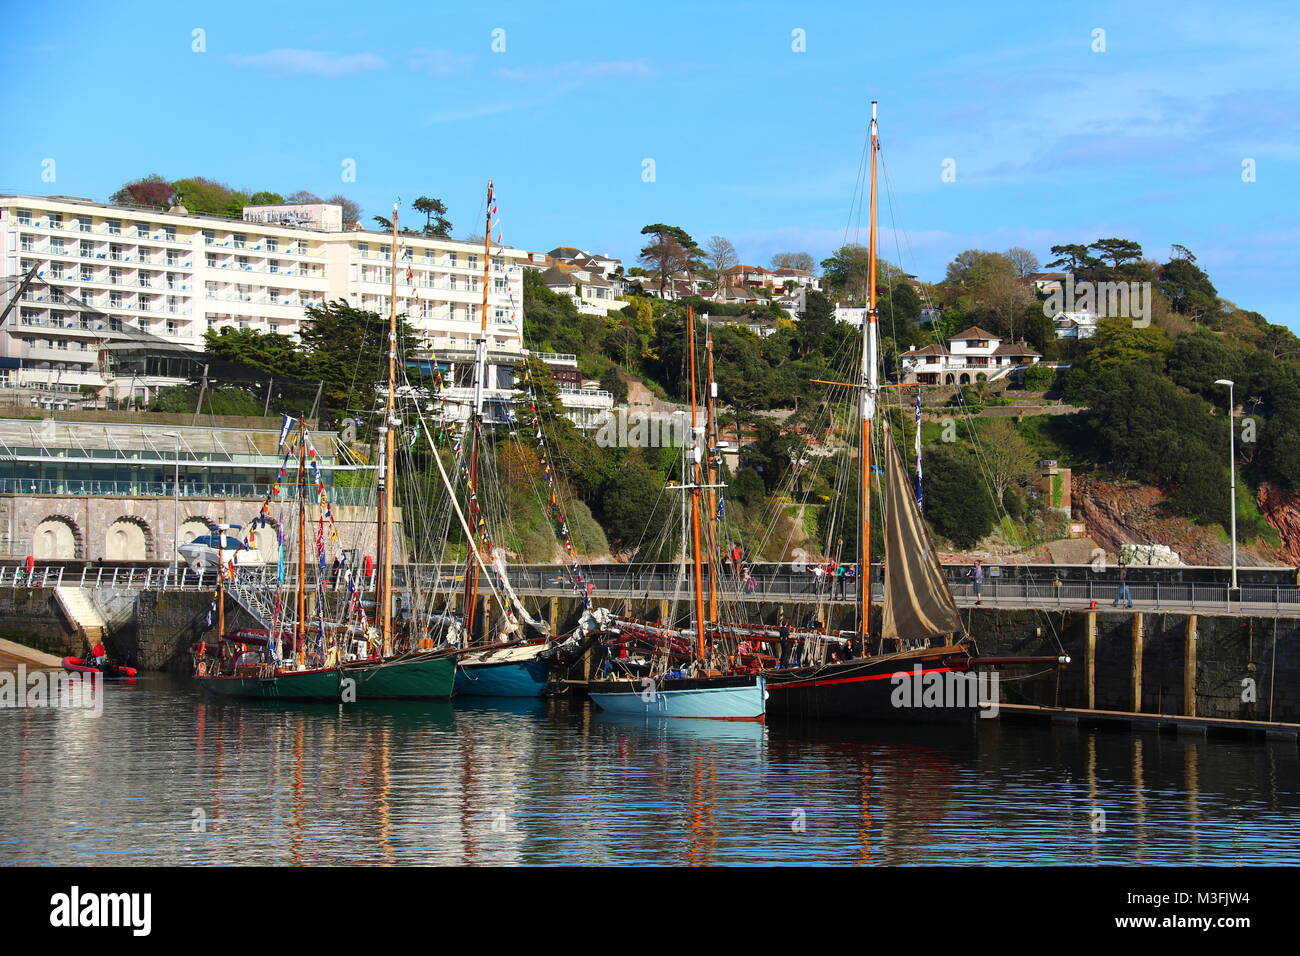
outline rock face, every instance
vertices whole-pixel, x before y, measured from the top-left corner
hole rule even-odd
[[[1256,503],[1269,524],[1278,530],[1283,540],[1283,546],[1290,563],[1300,567],[1300,495],[1270,482],[1264,482],[1258,489]]]
[[[1073,477],[1073,502],[1075,519],[1085,522],[1087,534],[1114,558],[1125,545],[1164,545],[1176,552],[1186,564],[1224,566],[1231,562],[1231,545],[1214,527],[1201,526],[1173,513],[1159,488],[1141,485],[1122,485],[1099,481],[1076,473]],[[1239,541],[1239,563],[1244,566],[1261,566],[1300,562],[1300,550],[1290,552],[1252,546],[1249,550]],[[1292,495],[1289,506],[1279,508],[1279,515],[1286,515],[1293,524],[1290,533],[1269,515],[1268,520],[1281,531],[1289,548],[1300,549],[1300,499]]]

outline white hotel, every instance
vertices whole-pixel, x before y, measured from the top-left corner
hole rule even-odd
[[[142,351],[202,351],[205,331],[229,327],[295,335],[308,307],[336,299],[387,315],[390,289],[390,237],[384,233],[344,230],[340,207],[328,204],[245,207],[243,220],[189,214],[177,206],[166,212],[63,197],[0,195],[0,279],[8,289],[35,266],[38,279],[26,288],[0,330],[0,388],[32,391],[34,404],[90,386],[107,397],[147,399],[158,387],[177,383],[177,377],[124,358]],[[462,387],[480,327],[484,250],[480,244],[419,236],[399,236],[398,309],[423,336],[423,344]],[[522,355],[522,278],[525,250],[494,247],[489,268],[488,344],[492,386],[499,400],[511,386],[511,369]],[[83,303],[102,315],[76,309],[66,300]]]

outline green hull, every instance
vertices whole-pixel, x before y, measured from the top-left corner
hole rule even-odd
[[[356,699],[450,699],[454,692],[456,664],[453,658],[424,654],[415,656],[394,658],[381,662],[362,662],[346,665],[342,672],[342,680],[355,679]]]
[[[208,691],[219,696],[264,699],[295,700],[315,700],[338,701],[340,694],[340,672],[335,669],[276,675],[269,678],[239,677],[201,677],[197,680]]]

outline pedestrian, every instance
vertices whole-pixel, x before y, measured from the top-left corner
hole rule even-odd
[[[975,599],[975,604],[980,605],[982,597],[982,586],[984,578],[984,571],[981,560],[976,560],[974,564],[967,574],[972,583],[972,588]]]
[[[757,583],[748,567],[744,567],[742,581],[743,588],[746,594],[753,594],[756,589]]]
[[[836,596],[842,600],[845,598],[845,583],[847,572],[847,566],[842,564],[835,568],[835,580]]]
[[[1118,565],[1118,584],[1115,596],[1111,606],[1116,608],[1121,600],[1125,600],[1128,608],[1133,608],[1134,604],[1129,586],[1127,582],[1127,568],[1124,562],[1120,561]]]
[[[741,573],[742,551],[740,542],[736,541],[733,544],[730,554],[733,573],[738,579]]]
[[[815,594],[821,595],[822,580],[825,573],[825,568],[820,564],[816,564],[811,569],[811,573],[813,577],[812,589]]]

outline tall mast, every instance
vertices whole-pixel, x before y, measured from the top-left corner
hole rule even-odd
[[[719,620],[717,592],[715,580],[720,566],[719,531],[717,520],[717,483],[715,419],[715,405],[717,386],[714,377],[714,363],[713,344],[706,316],[706,374],[708,391],[706,395],[706,446],[708,486],[707,493],[708,519],[706,526],[706,545],[708,549],[710,568],[708,582],[709,619],[715,623]]]
[[[390,264],[390,311],[388,331],[388,357],[387,390],[384,421],[382,427],[384,453],[383,492],[380,515],[381,588],[379,596],[380,612],[381,655],[386,657],[393,652],[392,618],[393,600],[393,498],[395,490],[394,447],[397,334],[397,291],[399,206],[395,201],[393,207]]]
[[[492,223],[494,189],[493,182],[488,181],[485,211],[483,278],[480,336],[476,344],[474,380],[474,406],[470,423],[471,441],[470,471],[471,493],[477,494],[478,474],[479,442],[484,400],[484,382],[486,375],[490,268],[490,243]],[[479,571],[478,565],[473,556],[473,545],[470,541],[466,559],[464,620],[467,639],[472,635],[475,617],[475,606],[477,598]],[[470,529],[477,533],[478,527]]]
[[[869,622],[871,606],[870,487],[871,451],[871,431],[878,389],[877,350],[877,229],[876,224],[877,202],[877,155],[878,151],[877,102],[872,100],[870,130],[871,179],[870,187],[869,256],[867,307],[862,324],[863,343],[862,354],[861,423],[859,466],[859,518],[861,533],[860,545],[858,634],[864,654],[869,652]]]
[[[702,438],[697,423],[696,371],[695,350],[695,329],[693,307],[688,307],[688,362],[690,386],[692,447],[692,475],[691,512],[694,592],[698,653],[698,658],[702,664],[705,657],[706,629],[705,625],[700,536],[700,517],[699,510],[701,478],[701,462]]]
[[[299,667],[305,666],[305,583],[306,511],[305,450],[305,424],[301,416],[299,420],[298,463],[298,494],[299,510],[298,533],[298,563],[297,576],[295,646]]]

